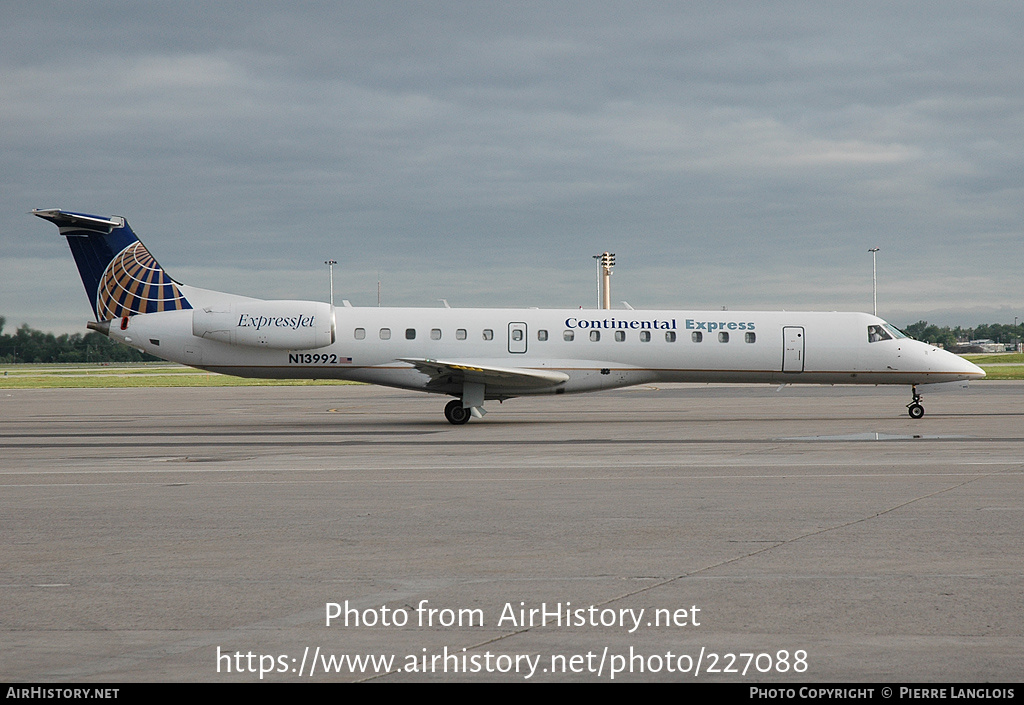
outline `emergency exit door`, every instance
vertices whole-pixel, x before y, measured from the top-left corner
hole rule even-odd
[[[519,354],[527,352],[527,324],[524,322],[511,322],[508,326],[508,352]]]

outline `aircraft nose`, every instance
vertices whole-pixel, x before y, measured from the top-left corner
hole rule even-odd
[[[968,375],[972,378],[980,379],[986,376],[986,372],[979,366],[965,359],[958,357],[958,359],[961,364],[964,374]]]
[[[929,346],[929,356],[932,361],[932,370],[947,375],[956,375],[955,379],[964,380],[980,379],[986,376],[985,371],[977,365],[951,352]]]
[[[977,365],[955,354],[944,351],[943,367],[952,373],[959,375],[961,379],[967,380],[974,379],[980,379],[986,376],[985,371]]]

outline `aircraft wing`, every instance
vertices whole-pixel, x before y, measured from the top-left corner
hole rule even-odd
[[[566,373],[553,370],[541,370],[530,368],[506,368],[470,361],[448,361],[414,358],[400,358],[400,361],[408,363],[431,378],[429,384],[456,383],[477,383],[504,389],[536,389],[554,386],[565,382],[570,378]]]

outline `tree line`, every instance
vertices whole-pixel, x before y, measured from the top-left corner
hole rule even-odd
[[[6,318],[0,315],[0,363],[66,363],[155,361],[160,358],[141,353],[136,349],[116,342],[97,332],[55,335],[32,329],[26,324],[21,325],[13,334],[3,332],[6,322]],[[965,340],[990,339],[998,343],[1013,343],[1024,339],[1024,324],[983,324],[974,328],[952,327],[939,327],[922,320],[907,326],[904,330],[910,337],[949,349],[961,348]]]
[[[160,358],[141,353],[136,349],[112,340],[94,330],[86,333],[63,334],[58,336],[32,329],[26,324],[21,325],[13,334],[3,332],[6,324],[6,318],[0,315],[0,363],[79,363],[156,361]]]
[[[970,340],[989,339],[997,343],[1009,344],[1018,342],[1024,339],[1024,324],[1015,325],[994,323],[980,325],[974,328],[952,327],[940,327],[922,320],[903,328],[906,334],[913,338],[949,349],[964,348]]]

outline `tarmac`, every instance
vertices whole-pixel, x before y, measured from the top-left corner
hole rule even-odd
[[[0,640],[0,680],[8,682],[655,681],[758,683],[1021,682],[1024,647],[1024,383],[992,381],[959,391],[924,393],[925,418],[909,419],[907,388],[710,385],[645,386],[596,394],[488,402],[486,417],[456,428],[443,420],[443,397],[366,386],[170,389],[0,390]]]

